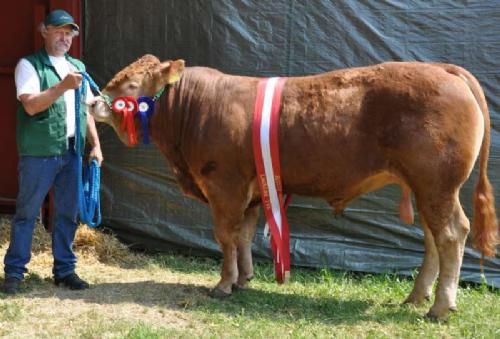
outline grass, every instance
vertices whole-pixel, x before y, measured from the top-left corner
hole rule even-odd
[[[230,299],[223,301],[216,301],[204,298],[194,298],[185,308],[209,326],[203,333],[208,336],[267,338],[282,336],[297,338],[344,338],[348,337],[365,338],[393,337],[404,338],[421,337],[425,338],[460,337],[500,338],[500,292],[479,286],[459,289],[459,312],[452,315],[447,323],[432,323],[423,318],[431,303],[420,307],[400,305],[413,286],[413,279],[403,279],[394,275],[362,275],[326,270],[293,269],[291,282],[286,285],[277,285],[274,281],[271,264],[256,264],[256,278],[251,285],[251,289],[234,293]],[[210,264],[210,260],[205,260],[170,256],[162,256],[152,260],[172,273],[183,272],[189,266],[195,272],[205,271],[212,276],[218,268],[217,263]]]
[[[282,286],[275,283],[271,263],[256,263],[255,278],[248,289],[237,291],[228,299],[216,300],[208,297],[208,290],[217,283],[220,273],[219,260],[165,254],[152,256],[129,253],[126,258],[104,261],[101,255],[93,255],[87,243],[86,250],[79,253],[78,273],[93,285],[87,291],[71,291],[54,286],[51,274],[51,260],[50,249],[35,252],[21,293],[15,296],[0,295],[0,337],[13,338],[246,338],[500,338],[500,292],[484,285],[464,285],[458,291],[458,312],[451,315],[446,323],[429,322],[423,317],[432,303],[417,307],[401,304],[413,287],[413,279],[402,278],[391,274],[380,275],[358,274],[319,269],[292,268],[291,282]],[[0,243],[0,256],[3,256],[8,242],[4,241]]]

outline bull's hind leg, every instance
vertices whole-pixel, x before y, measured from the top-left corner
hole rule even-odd
[[[450,198],[443,194],[434,196],[428,200],[418,205],[423,206],[419,209],[423,215],[434,238],[439,259],[439,274],[435,300],[433,305],[427,314],[428,318],[441,320],[446,319],[450,310],[456,310],[456,296],[460,271],[466,238],[469,232],[470,227],[469,222],[462,209],[458,197],[458,192],[455,192]]]
[[[252,242],[255,234],[259,212],[259,207],[253,207],[247,209],[245,212],[245,217],[240,230],[238,239],[237,250],[238,273],[237,286],[239,288],[246,288],[249,282],[253,277],[252,245]]]
[[[422,214],[420,217],[424,231],[425,250],[423,262],[419,271],[412,291],[404,303],[410,303],[418,305],[431,298],[433,285],[439,271],[439,256],[436,247],[434,238],[431,231],[428,227]]]

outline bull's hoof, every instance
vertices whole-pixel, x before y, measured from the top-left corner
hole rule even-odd
[[[233,288],[238,289],[247,289],[250,281],[253,279],[253,275],[245,278],[239,279],[238,278],[238,282],[234,284],[233,283]]]
[[[402,303],[405,304],[421,305],[426,301],[430,301],[431,300],[431,296],[429,295],[427,295],[423,297],[418,297],[411,295]]]
[[[432,322],[438,322],[439,320],[439,318],[434,314],[430,312],[429,312],[425,315],[425,319]]]
[[[440,315],[435,312],[434,313],[431,309],[426,315],[425,318],[430,321],[433,322],[447,322],[448,320],[448,312],[444,312],[446,313]]]
[[[223,299],[227,298],[231,296],[231,293],[228,293],[222,290],[217,287],[216,287],[209,291],[209,296],[218,299]]]
[[[248,282],[246,282],[242,284],[241,283],[237,283],[232,285],[234,291],[235,290],[244,290],[249,288],[249,286]]]

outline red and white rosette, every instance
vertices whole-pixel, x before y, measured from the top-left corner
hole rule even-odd
[[[119,114],[123,114],[122,122],[120,127],[122,131],[126,131],[128,135],[128,140],[131,145],[135,145],[138,143],[137,136],[134,119],[135,114],[138,112],[139,106],[136,99],[131,96],[121,96],[114,99],[112,103],[112,107],[113,111]]]

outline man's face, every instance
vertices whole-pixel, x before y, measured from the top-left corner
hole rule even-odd
[[[49,55],[62,56],[69,51],[72,43],[75,33],[71,26],[67,24],[67,26],[56,27],[52,26],[48,26],[45,34],[42,34],[45,41],[45,46]]]

